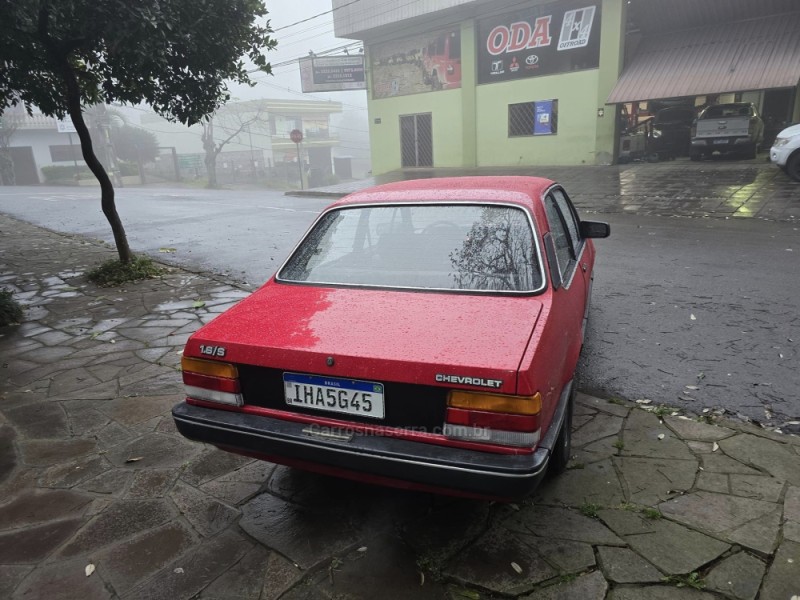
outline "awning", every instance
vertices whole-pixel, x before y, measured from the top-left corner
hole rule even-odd
[[[608,99],[608,104],[742,91],[796,87],[800,81],[800,11],[757,19],[719,24],[688,30],[652,35],[643,39],[632,61],[624,70]]]

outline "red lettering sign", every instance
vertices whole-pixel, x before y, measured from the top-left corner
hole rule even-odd
[[[494,28],[490,33],[487,39],[487,51],[492,55],[497,55],[505,51],[506,46],[508,45],[510,34],[508,28],[502,25],[501,25]]]
[[[531,38],[531,28],[529,23],[525,21],[512,23],[510,29],[510,42],[506,48],[506,52],[516,52],[525,48]]]
[[[549,30],[552,16],[548,15],[536,19],[533,31],[529,22],[525,21],[520,21],[512,23],[509,28],[504,25],[499,25],[493,28],[489,34],[486,43],[487,51],[493,56],[508,52],[515,52],[525,49],[530,49],[550,45],[552,40]]]
[[[537,18],[535,24],[535,28],[527,47],[530,48],[534,48],[544,46],[549,46],[551,42],[551,37],[549,33],[549,27],[551,20],[551,16]]]

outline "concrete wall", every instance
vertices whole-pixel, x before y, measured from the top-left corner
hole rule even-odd
[[[433,147],[434,167],[461,167],[463,162],[461,106],[462,90],[456,89],[368,101],[372,169],[374,174],[378,174],[401,168],[400,116],[421,113],[432,113]],[[376,125],[376,119],[381,121]]]
[[[42,167],[54,165],[61,166],[73,166],[73,161],[61,162],[52,162],[49,146],[54,145],[69,145],[69,135],[60,133],[55,130],[29,129],[20,129],[15,132],[10,141],[10,146],[21,147],[31,146],[40,181],[44,182],[44,177],[41,172]],[[75,147],[80,148],[80,143],[77,134],[72,134],[72,140]],[[78,165],[82,165],[83,161],[78,159]]]

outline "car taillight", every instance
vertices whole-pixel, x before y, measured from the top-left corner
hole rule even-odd
[[[181,362],[185,391],[188,397],[195,399],[237,406],[241,406],[243,402],[237,367],[232,364],[193,358],[184,356]]]
[[[541,396],[538,392],[532,396],[515,396],[457,391],[449,392],[444,429],[444,434],[449,438],[531,448],[536,445],[540,438],[540,426]]]

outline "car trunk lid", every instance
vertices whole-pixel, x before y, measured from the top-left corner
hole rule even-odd
[[[187,343],[186,354],[200,357],[212,351],[227,362],[280,371],[316,374],[365,380],[388,380],[403,384],[442,386],[466,389],[484,389],[511,394],[516,392],[518,367],[542,308],[540,300],[524,296],[471,293],[436,293],[373,289],[347,289],[271,283],[199,330]]]

